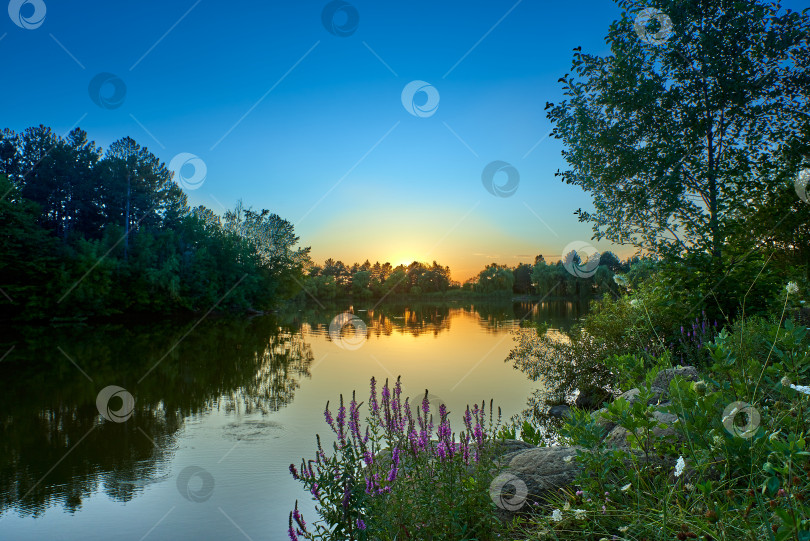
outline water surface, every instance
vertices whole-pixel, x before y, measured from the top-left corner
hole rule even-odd
[[[527,303],[426,305],[340,306],[291,309],[275,315],[236,320],[215,319],[79,326],[6,329],[0,337],[0,355],[9,352],[0,364],[0,539],[130,540],[223,539],[284,540],[288,513],[297,498],[309,522],[315,520],[308,494],[289,476],[288,465],[313,456],[315,432],[328,436],[322,413],[326,401],[357,391],[359,400],[367,401],[370,376],[382,381],[402,376],[404,396],[421,396],[426,389],[446,403],[456,427],[466,404],[492,398],[506,418],[522,410],[534,384],[503,361],[513,344],[511,333],[523,318],[563,327],[579,316],[580,305],[556,300],[536,306]],[[339,340],[329,334],[329,322],[344,310],[356,314],[367,328],[366,338],[357,345],[350,327]],[[113,385],[125,390],[110,398],[101,416],[97,400],[100,390]],[[126,408],[126,392],[134,398],[134,407]]]

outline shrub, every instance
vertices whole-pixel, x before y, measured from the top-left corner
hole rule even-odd
[[[705,344],[708,359],[702,381],[690,382],[676,377],[669,385],[670,402],[662,411],[678,417],[669,438],[652,435],[659,422],[652,417],[654,406],[648,406],[645,393],[633,405],[619,399],[608,406],[606,418],[627,430],[630,450],[609,448],[604,439],[604,428],[592,415],[576,409],[561,430],[563,443],[582,446],[576,460],[583,466],[574,488],[562,494],[527,521],[520,538],[543,538],[566,540],[631,539],[666,540],[674,539],[789,540],[810,540],[810,451],[807,447],[810,429],[810,348],[807,329],[787,321],[781,326],[758,319],[740,322]]]
[[[291,474],[303,483],[316,501],[320,521],[309,527],[296,506],[289,518],[289,538],[336,540],[448,539],[495,539],[501,527],[493,512],[494,505],[488,493],[494,449],[494,435],[501,417],[494,421],[491,403],[487,423],[484,403],[466,409],[463,416],[464,429],[456,441],[445,405],[440,405],[436,439],[430,439],[434,427],[427,390],[421,405],[411,405],[407,399],[402,404],[400,378],[391,391],[387,379],[378,402],[376,382],[372,377],[366,430],[361,429],[359,404],[353,395],[347,412],[342,396],[336,418],[332,416],[328,403],[324,413],[326,420],[336,437],[331,455],[325,452],[318,435],[315,460],[302,460],[300,468],[290,465]]]

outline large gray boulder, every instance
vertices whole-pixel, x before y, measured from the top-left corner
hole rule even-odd
[[[661,424],[652,430],[653,437],[650,443],[654,446],[656,442],[665,439],[678,439],[679,435],[674,426],[677,419],[676,415],[656,410],[652,414],[651,418],[659,422]],[[610,432],[605,439],[607,447],[616,449],[629,450],[635,441],[628,430],[620,426],[615,426]],[[647,449],[648,452],[653,449]]]
[[[565,404],[560,405],[556,405],[551,407],[548,412],[549,416],[561,419],[568,418],[571,414],[571,407]]]
[[[501,464],[508,464],[515,455],[530,449],[535,449],[538,447],[519,440],[511,440],[507,439],[495,443],[495,451],[498,456],[497,462]]]
[[[498,508],[495,514],[505,522],[510,522],[515,513],[528,511],[527,506],[533,503],[546,501],[550,495],[572,484],[580,468],[574,460],[578,447],[554,446],[552,447],[535,447],[512,454],[507,460],[500,461],[500,470],[490,486],[490,495]]]
[[[640,388],[633,388],[618,396],[616,400],[623,398],[631,405],[639,400],[641,392]],[[647,401],[648,405],[658,404],[667,393],[662,389],[654,386],[651,387],[652,397]]]
[[[691,366],[680,366],[675,368],[662,370],[656,376],[651,386],[664,390],[668,394],[670,382],[677,376],[690,381],[698,381],[698,374],[697,369]]]

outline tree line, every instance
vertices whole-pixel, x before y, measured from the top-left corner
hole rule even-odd
[[[548,263],[542,255],[535,256],[534,263],[519,263],[514,266],[492,263],[463,283],[452,280],[450,268],[435,261],[428,263],[415,261],[407,265],[392,266],[390,262],[369,262],[348,264],[329,258],[321,265],[313,264],[305,271],[304,290],[299,294],[321,300],[344,298],[375,299],[406,296],[412,297],[425,296],[435,297],[461,295],[506,296],[518,295],[560,297],[584,296],[617,293],[614,275],[627,273],[634,269],[639,273],[654,266],[656,261],[636,256],[623,261],[610,251],[598,255],[598,262],[590,276],[578,276],[570,271],[570,264],[580,264],[580,256],[574,251],[564,258],[570,262],[567,269],[564,260]]]
[[[211,309],[264,310],[295,293],[310,249],[298,247],[292,224],[269,211],[246,208],[240,203],[221,217],[204,206],[190,208],[185,194],[173,179],[173,174],[155,155],[128,136],[114,142],[105,150],[89,140],[86,133],[78,127],[65,136],[56,135],[51,128],[41,125],[16,133],[6,128],[0,134],[0,300],[3,316],[28,320],[101,316],[138,312],[198,311]]]

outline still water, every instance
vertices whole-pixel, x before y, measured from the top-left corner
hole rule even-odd
[[[297,498],[309,523],[316,518],[308,495],[289,474],[288,464],[314,456],[314,433],[328,436],[322,413],[327,399],[335,404],[341,393],[367,401],[370,376],[382,381],[402,376],[403,396],[422,396],[426,388],[448,406],[454,427],[459,425],[465,404],[493,399],[506,419],[522,410],[534,385],[504,361],[513,344],[512,333],[522,319],[549,322],[552,327],[565,327],[580,315],[581,305],[556,300],[537,306],[528,303],[423,305],[343,306],[291,309],[279,314],[238,320],[215,319],[3,330],[0,340],[0,410],[0,540],[137,540],[217,539],[286,540],[287,515]],[[344,311],[351,311],[367,326],[366,340],[357,343],[349,327],[346,342],[329,335],[329,321]],[[106,387],[109,400],[98,396]]]

